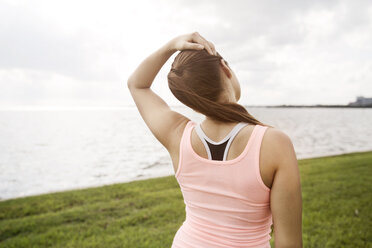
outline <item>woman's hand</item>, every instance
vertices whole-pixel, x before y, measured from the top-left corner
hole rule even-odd
[[[212,42],[208,41],[197,32],[194,32],[190,34],[181,35],[173,39],[170,43],[173,49],[177,51],[181,51],[187,49],[191,49],[200,50],[205,48],[209,54],[213,55],[217,55],[217,53],[214,45]]]

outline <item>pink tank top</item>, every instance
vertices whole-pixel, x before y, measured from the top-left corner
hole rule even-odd
[[[175,175],[181,189],[185,205],[186,218],[174,236],[172,248],[223,248],[240,248],[245,247],[270,248],[272,217],[270,207],[270,189],[262,181],[259,170],[259,156],[262,139],[267,127],[259,125],[255,126],[243,152],[237,157],[231,160],[213,160],[200,157],[193,149],[191,143],[191,130],[199,124],[189,120],[185,128],[180,142],[179,165]]]

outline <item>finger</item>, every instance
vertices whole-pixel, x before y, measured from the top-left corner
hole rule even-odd
[[[217,55],[217,53],[215,47],[213,43],[205,39],[204,37],[200,35],[200,36],[208,45],[208,46],[210,49],[212,55]]]
[[[211,42],[207,41],[205,38],[200,35],[199,34],[200,38],[205,42],[202,44],[206,44],[203,46],[205,46],[208,52],[212,55],[214,55],[214,52],[212,47],[211,46]]]
[[[201,39],[203,39],[205,43],[203,43],[207,50],[211,55],[215,55],[215,54],[212,47],[211,48],[210,42],[203,38]]]
[[[194,32],[192,37],[194,41],[203,45],[204,45],[205,49],[212,55],[214,55],[213,51],[212,50],[209,45],[209,44],[198,32]]]
[[[204,49],[204,46],[202,44],[196,43],[186,43],[185,45],[185,49],[193,49],[200,50]]]
[[[209,41],[206,41],[210,44],[209,45],[211,48],[213,52],[213,55],[217,56],[217,52],[213,43]]]

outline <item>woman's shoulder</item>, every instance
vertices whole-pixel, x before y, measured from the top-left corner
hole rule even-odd
[[[265,157],[269,158],[274,166],[277,167],[282,164],[289,160],[297,159],[292,141],[290,137],[286,132],[275,127],[268,127],[263,137],[261,150]]]
[[[169,135],[172,140],[172,144],[174,145],[171,145],[170,149],[175,149],[177,150],[179,146],[183,133],[185,132],[186,126],[193,123],[193,121],[188,118],[183,116],[184,117],[179,118],[176,122],[173,130],[169,130]]]
[[[265,139],[271,141],[269,142],[275,145],[288,145],[292,143],[291,140],[290,136],[285,132],[282,130],[275,127],[267,127],[267,129],[264,136],[267,138]]]

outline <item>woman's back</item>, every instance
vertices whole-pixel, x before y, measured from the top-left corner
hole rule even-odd
[[[240,155],[244,150],[247,144],[254,129],[255,125],[241,122],[240,124],[231,124],[222,128],[216,128],[211,125],[204,127],[206,125],[196,124],[195,127],[191,131],[191,144],[193,149],[199,156],[208,159],[212,159],[208,157],[208,148],[203,144],[203,140],[197,132],[199,127],[206,136],[211,139],[215,141],[220,141],[224,138],[228,136],[230,131],[232,131],[241,124],[247,124],[237,129],[238,133],[236,135],[232,140],[230,146],[225,148],[226,149],[221,148],[221,150],[226,150],[226,158],[223,160],[230,160],[234,159]],[[264,135],[261,142],[260,155],[259,161],[260,175],[262,180],[266,187],[271,188],[274,176],[275,169],[273,165],[275,158],[272,151],[270,151],[271,147],[267,146],[268,135]],[[273,128],[269,128],[266,132],[270,133],[273,131],[279,131]],[[217,132],[216,129],[220,129]]]
[[[180,186],[186,207],[186,219],[175,235],[172,247],[270,247],[270,236],[272,221],[272,216],[270,208],[270,189],[263,181],[261,177],[259,163],[261,143],[267,127],[259,125],[246,125],[239,123],[232,130],[219,144],[208,137],[204,131],[194,121],[189,121],[185,126],[180,143],[179,162],[175,176]],[[210,160],[214,157],[221,160]],[[201,156],[203,149],[205,157]],[[248,137],[245,132],[251,133]],[[231,139],[227,139],[230,134]]]

